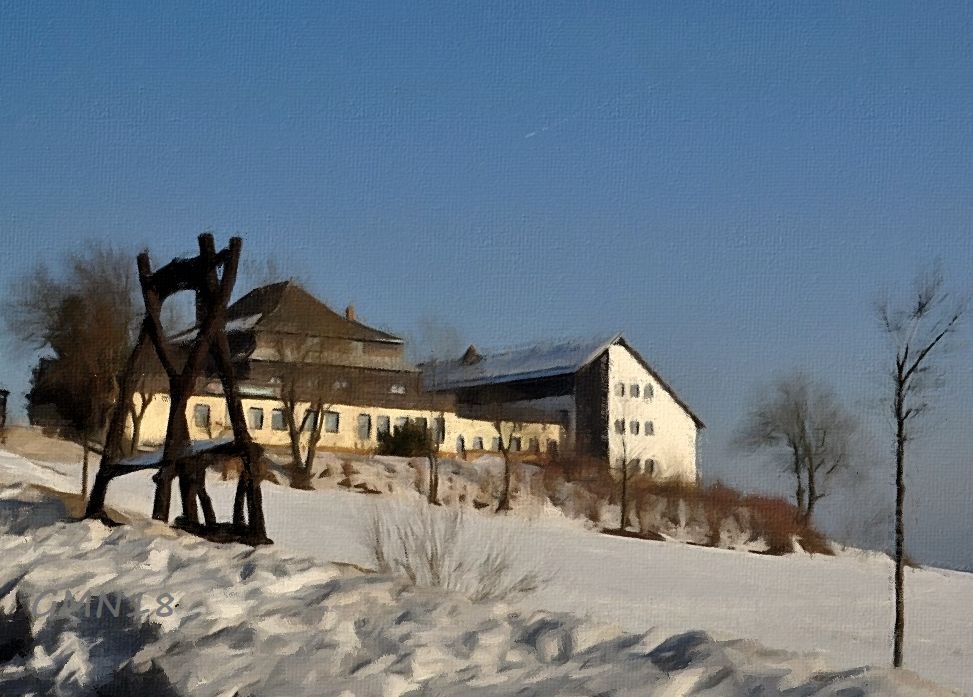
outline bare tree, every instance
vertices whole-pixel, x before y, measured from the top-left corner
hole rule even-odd
[[[855,419],[840,403],[832,389],[798,371],[779,378],[760,393],[734,440],[737,446],[749,451],[771,450],[783,455],[783,463],[794,479],[794,500],[800,516],[806,521],[812,517],[817,503],[828,494],[828,480],[851,462],[851,441],[858,427]]]
[[[430,381],[426,391],[428,396],[430,411],[434,416],[432,422],[428,426],[428,432],[426,441],[426,455],[428,468],[427,502],[433,505],[440,505],[439,496],[439,454],[442,442],[445,436],[445,411],[437,408],[441,399],[437,390],[437,378],[440,367],[438,357],[433,357],[423,365],[423,371]]]
[[[131,346],[137,321],[136,290],[127,255],[112,247],[95,245],[65,258],[63,273],[55,278],[42,264],[11,286],[3,311],[10,332],[25,346],[47,352],[35,368],[28,400],[33,410],[45,404],[51,406],[66,427],[65,434],[82,444],[82,495],[87,493],[88,459],[91,443],[100,439],[119,394],[118,378]]]
[[[493,407],[494,415],[492,422],[497,435],[498,447],[504,462],[501,493],[496,512],[510,511],[511,507],[510,491],[511,487],[513,458],[512,453],[512,445],[517,433],[522,430],[523,424],[514,420],[506,420],[506,415],[502,404],[498,403]]]
[[[893,666],[902,667],[905,613],[904,587],[905,541],[904,517],[906,445],[915,437],[914,423],[929,407],[928,396],[943,384],[943,374],[933,359],[948,348],[948,339],[957,329],[967,309],[967,298],[955,298],[945,289],[942,271],[938,267],[916,276],[910,298],[897,305],[884,300],[878,305],[877,316],[894,352],[894,362],[890,373],[892,390],[891,409],[895,427],[896,500],[895,513],[895,617],[893,631]]]
[[[445,409],[443,403],[445,399],[439,390],[439,382],[442,376],[444,362],[460,354],[462,343],[462,339],[458,330],[447,322],[435,318],[427,317],[419,320],[415,348],[423,358],[421,365],[429,411],[433,414],[433,419],[428,425],[428,436],[426,440],[426,455],[428,466],[427,500],[430,504],[439,505],[439,496],[440,450],[445,437]]]
[[[323,428],[325,412],[330,409],[345,384],[335,368],[322,363],[317,355],[320,350],[313,337],[301,337],[289,336],[277,338],[275,345],[280,363],[279,379],[281,392],[280,397],[291,450],[292,485],[296,488],[309,488],[312,476],[313,464]],[[302,417],[298,418],[298,405],[305,402],[310,405]]]
[[[628,526],[629,508],[629,487],[632,471],[635,467],[635,459],[641,457],[643,448],[638,447],[640,443],[630,437],[636,435],[632,427],[638,428],[641,422],[629,420],[629,411],[623,408],[619,423],[615,424],[616,434],[620,436],[621,454],[618,463],[620,479],[620,507],[619,530],[624,531]]]

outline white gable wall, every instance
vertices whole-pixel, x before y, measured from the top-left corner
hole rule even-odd
[[[624,454],[630,462],[637,458],[643,466],[650,459],[655,461],[653,475],[658,478],[678,478],[691,482],[697,481],[696,458],[697,427],[694,421],[665,389],[624,346],[615,344],[609,347],[608,421],[610,462],[612,467],[617,466]],[[616,430],[616,420],[624,419],[625,433],[620,435]],[[631,397],[631,387],[634,383],[639,386],[639,397]],[[653,422],[654,435],[646,435],[646,422]],[[639,422],[639,433],[634,435],[631,428],[631,421]],[[624,397],[617,394],[618,383],[624,384]],[[646,398],[646,385],[652,385],[652,398]]]

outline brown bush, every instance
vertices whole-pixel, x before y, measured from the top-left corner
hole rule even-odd
[[[801,547],[807,552],[829,555],[833,554],[825,536],[802,520],[798,510],[794,505],[783,499],[756,495],[751,495],[744,498],[742,502],[752,513],[754,534],[765,540],[768,546],[767,554],[785,554],[792,551],[792,540],[796,538]]]
[[[697,543],[709,546],[721,546],[724,528],[738,529],[748,535],[750,541],[764,540],[768,548],[765,553],[779,555],[792,552],[794,538],[804,550],[811,553],[832,554],[826,538],[819,532],[802,520],[796,507],[784,499],[757,495],[746,495],[720,482],[705,488],[677,480],[656,480],[640,475],[630,480],[629,489],[638,519],[641,533],[663,533],[666,527],[693,526],[705,531]],[[681,507],[685,512],[686,519],[682,520]]]

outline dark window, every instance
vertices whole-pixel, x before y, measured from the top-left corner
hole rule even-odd
[[[500,449],[500,441],[498,437],[495,437],[492,439],[491,450],[495,451],[499,451]]]
[[[318,422],[318,414],[316,410],[308,409],[305,412],[302,422],[301,429],[306,432],[312,432],[317,428]]]
[[[262,408],[250,407],[247,412],[248,418],[248,427],[252,430],[260,430],[263,428],[264,418],[264,412]]]
[[[427,419],[423,417],[417,417],[415,420],[416,425],[423,431],[427,430],[428,426]]]
[[[510,440],[510,448],[509,448],[511,452],[518,452],[521,450],[522,444],[520,437],[512,437]]]
[[[277,431],[282,431],[286,429],[284,414],[283,409],[273,409],[271,415],[271,429]]]
[[[384,433],[388,433],[390,430],[390,420],[389,416],[385,415],[379,415],[377,418],[377,422],[376,429],[379,434]]]
[[[474,437],[472,444],[472,450],[478,450],[483,451],[483,441],[482,437]]]
[[[436,417],[433,422],[433,430],[435,441],[436,443],[441,444],[445,443],[446,431],[445,417]]]
[[[630,384],[630,396],[637,399],[640,395],[640,388],[638,384]]]
[[[634,420],[629,423],[630,432],[634,435],[638,435],[640,430],[640,424],[638,420]]]
[[[625,423],[623,419],[619,419],[614,422],[615,433],[620,434],[625,434]]]
[[[466,450],[464,437],[461,435],[457,437],[456,446],[456,450],[457,454],[463,454]]]
[[[408,421],[408,417],[397,417],[394,421],[394,428],[399,429],[404,428]]]
[[[645,384],[644,395],[644,399],[652,399],[654,395],[654,387],[650,384]]]
[[[653,421],[645,421],[645,427],[644,431],[645,435],[654,435],[655,431],[654,430],[654,425]]]
[[[337,433],[339,430],[339,413],[331,411],[326,411],[324,414],[324,430],[329,433]]]
[[[547,442],[547,452],[553,457],[557,457],[558,453],[558,441],[550,438]]]
[[[621,397],[625,396],[625,386],[623,382],[618,382],[615,386],[615,395]]]
[[[649,475],[654,475],[656,466],[656,461],[651,458],[645,459],[644,472]]]
[[[357,422],[358,430],[358,441],[368,441],[371,437],[371,416],[368,414],[359,414]]]
[[[534,453],[538,453],[540,450],[539,440],[535,437],[529,438],[528,448],[530,452]]]
[[[210,407],[205,404],[195,404],[193,411],[194,426],[205,429],[210,427]]]

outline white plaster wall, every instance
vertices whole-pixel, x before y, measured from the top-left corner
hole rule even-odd
[[[695,423],[685,411],[624,346],[614,345],[609,347],[609,417],[608,422],[610,464],[615,468],[625,452],[629,461],[637,457],[642,464],[649,458],[655,460],[654,475],[659,478],[679,478],[691,482],[696,480],[696,458],[697,428]],[[616,419],[625,419],[625,435],[617,434],[615,426]],[[632,419],[640,423],[639,435],[632,434],[630,427]],[[654,435],[645,435],[645,421],[654,423]],[[631,397],[631,384],[639,384],[640,397]],[[625,396],[616,396],[617,383],[624,383]],[[652,398],[645,398],[646,385],[652,385],[653,394]]]

